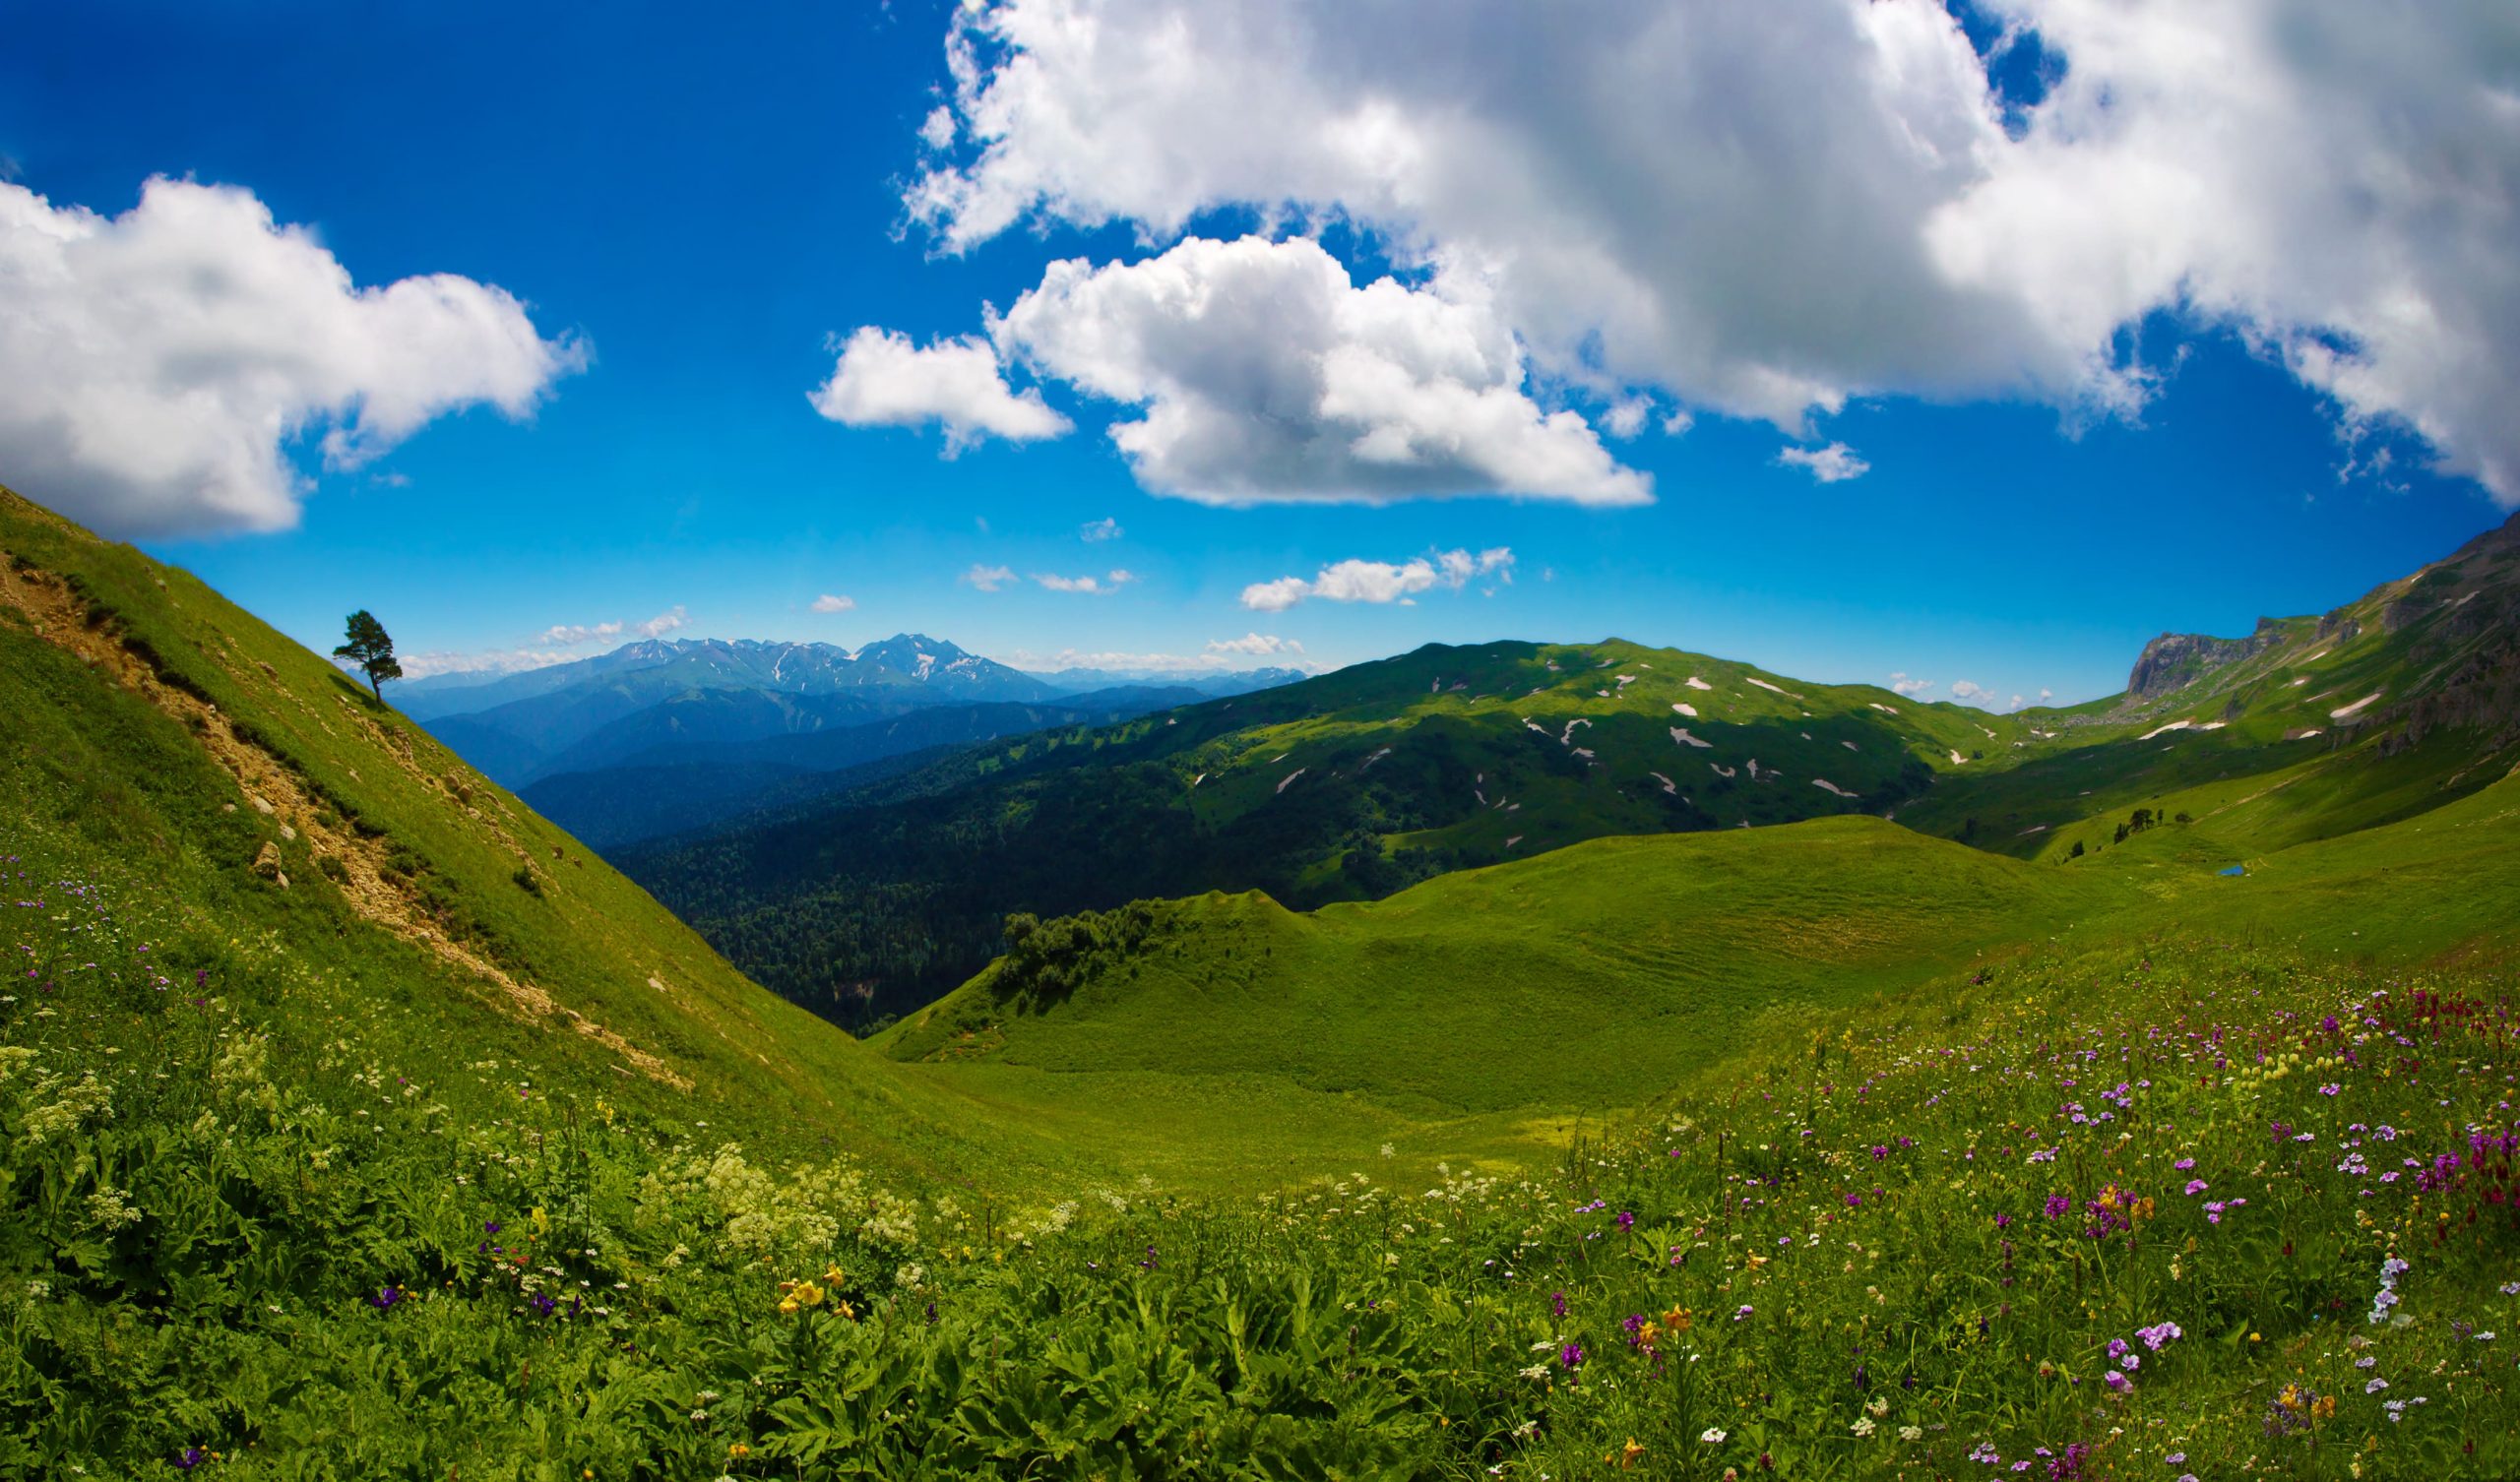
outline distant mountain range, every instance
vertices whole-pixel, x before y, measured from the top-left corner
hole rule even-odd
[[[491,778],[536,797],[537,806],[592,844],[606,847],[700,828],[762,807],[815,796],[889,759],[1060,726],[1094,725],[1301,678],[1299,670],[1273,668],[1172,679],[1081,669],[1038,677],[923,635],[904,634],[861,648],[740,640],[649,640],[581,660],[516,673],[449,673],[395,687],[394,703]]]

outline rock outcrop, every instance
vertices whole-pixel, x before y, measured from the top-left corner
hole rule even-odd
[[[2193,634],[2163,634],[2146,645],[2130,673],[2126,694],[2137,701],[2154,698],[2180,688],[2213,671],[2243,660],[2265,650],[2283,638],[2279,620],[2261,617],[2252,635],[2242,639],[2225,639]]]

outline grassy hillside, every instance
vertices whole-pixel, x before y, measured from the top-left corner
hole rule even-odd
[[[2505,775],[2417,817],[2257,855],[2227,877],[2209,825],[2170,823],[2066,865],[2006,859],[1862,818],[1582,844],[1304,915],[1230,895],[1019,926],[1010,959],[873,1052],[747,983],[621,878],[309,655],[180,574],[0,500],[0,948],[14,964],[0,1007],[0,1475],[559,1478],[1723,1476],[2118,1475],[2499,1476],[2520,1469],[2506,1335],[2520,1328],[2507,958],[2520,909],[2520,784]]]
[[[0,490],[0,836],[33,886],[63,878],[157,901],[160,955],[174,951],[276,1033],[316,1042],[346,1015],[430,1066],[429,1081],[530,1081],[538,1093],[596,1097],[662,1130],[714,1132],[797,1148],[850,1147],[902,1166],[985,1161],[1012,1144],[966,1128],[966,1111],[889,1078],[847,1036],[749,983],[637,888],[319,658],[236,609],[187,575],[94,538]]]
[[[2123,696],[1999,716],[1861,686],[1818,686],[1708,656],[1624,644],[1439,646],[1281,688],[1112,726],[1068,728],[957,754],[899,776],[736,823],[718,834],[623,852],[622,864],[766,985],[861,1025],[933,999],[988,959],[1004,915],[1106,909],[1137,897],[1258,890],[1293,908],[1387,895],[1422,880],[1605,836],[1716,831],[1862,813],[2016,858],[2060,861],[2118,846],[2153,820],[2178,817],[2196,858],[2234,859],[2419,815],[2483,786],[2520,761],[2520,526],[2509,526],[2326,616],[2266,620],[2245,640],[2168,635],[2145,649]]]
[[[1606,835],[1707,831],[1885,810],[1926,791],[1939,771],[1976,765],[2028,732],[2027,724],[1948,705],[1921,706],[1877,688],[1809,686],[1706,656],[1615,644],[1437,647],[1279,688],[1109,726],[1051,731],[966,752],[903,776],[690,842],[620,854],[624,866],[768,986],[819,1007],[843,992],[866,994],[869,1015],[924,1004],[976,970],[994,952],[1003,915],[1105,908],[1142,896],[1258,889],[1292,907],[1382,896],[1422,879]]]
[[[2120,901],[2108,881],[2006,861],[1863,818],[1755,832],[1595,840],[1525,863],[1444,876],[1382,901],[1292,914],[1261,895],[1218,895],[1041,927],[964,988],[875,1041],[900,1059],[996,1063],[1087,1077],[1112,1072],[1281,1076],[1312,1091],[1361,1093],[1442,1113],[1637,1106],[1706,1064],[1786,1032],[1814,1005],[1844,1004],[1925,979],[1962,974]]]
[[[2263,620],[2249,637],[2231,641],[2168,635],[2148,648],[2125,697],[2067,712],[2025,711],[2031,736],[1984,769],[1943,777],[1930,795],[1897,813],[1909,825],[2022,857],[2058,858],[2117,843],[2116,829],[2139,806],[2163,817],[2185,813],[2230,855],[2271,849],[2415,816],[2487,785],[2520,761],[2520,519],[2450,555],[2322,616]]]
[[[572,1478],[1650,1475],[1942,1476],[2026,1462],[2048,1475],[2500,1476],[2519,1465],[2506,1339],[2520,1314],[2506,975],[2481,968],[2381,973],[2278,948],[2168,943],[2034,950],[1988,978],[1810,1015],[1792,1037],[1704,1065],[1653,1109],[1573,1142],[1555,1167],[1414,1169],[1364,1154],[1344,1173],[1229,1202],[1124,1185],[1042,1190],[1026,1207],[943,1194],[909,1200],[844,1165],[783,1169],[705,1142],[660,1144],[594,1105],[434,1081],[427,1049],[346,1014],[329,1042],[261,1034],[234,1003],[286,969],[242,962],[189,993],[154,980],[199,958],[150,896],[64,879],[8,922],[32,981],[0,1005],[0,1148],[12,1363],[0,1369],[0,1468],[16,1474]]]

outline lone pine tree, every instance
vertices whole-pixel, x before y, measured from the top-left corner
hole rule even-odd
[[[381,681],[402,678],[403,671],[395,655],[393,642],[381,623],[365,609],[349,614],[346,624],[346,642],[334,650],[335,656],[351,659],[370,681],[372,692],[381,703]]]

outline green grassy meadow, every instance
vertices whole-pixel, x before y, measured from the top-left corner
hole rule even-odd
[[[2520,1263],[2510,950],[2520,905],[2520,789],[2490,725],[2436,717],[2421,744],[2266,768],[2127,776],[2032,851],[1974,846],[1869,815],[1592,839],[1305,911],[1227,891],[1015,924],[1000,962],[865,1043],[748,981],[646,894],[332,670],[195,581],[0,499],[0,1476],[476,1479],[955,1477],[1102,1478],[2511,1476]],[[1364,746],[1319,718],[1288,718],[1227,783],[1276,788],[1277,748]],[[1818,688],[1707,667],[1750,703],[1821,710]],[[1567,661],[1536,648],[1462,668],[1468,686]],[[1947,767],[1980,778],[2043,766],[2028,747]]]

